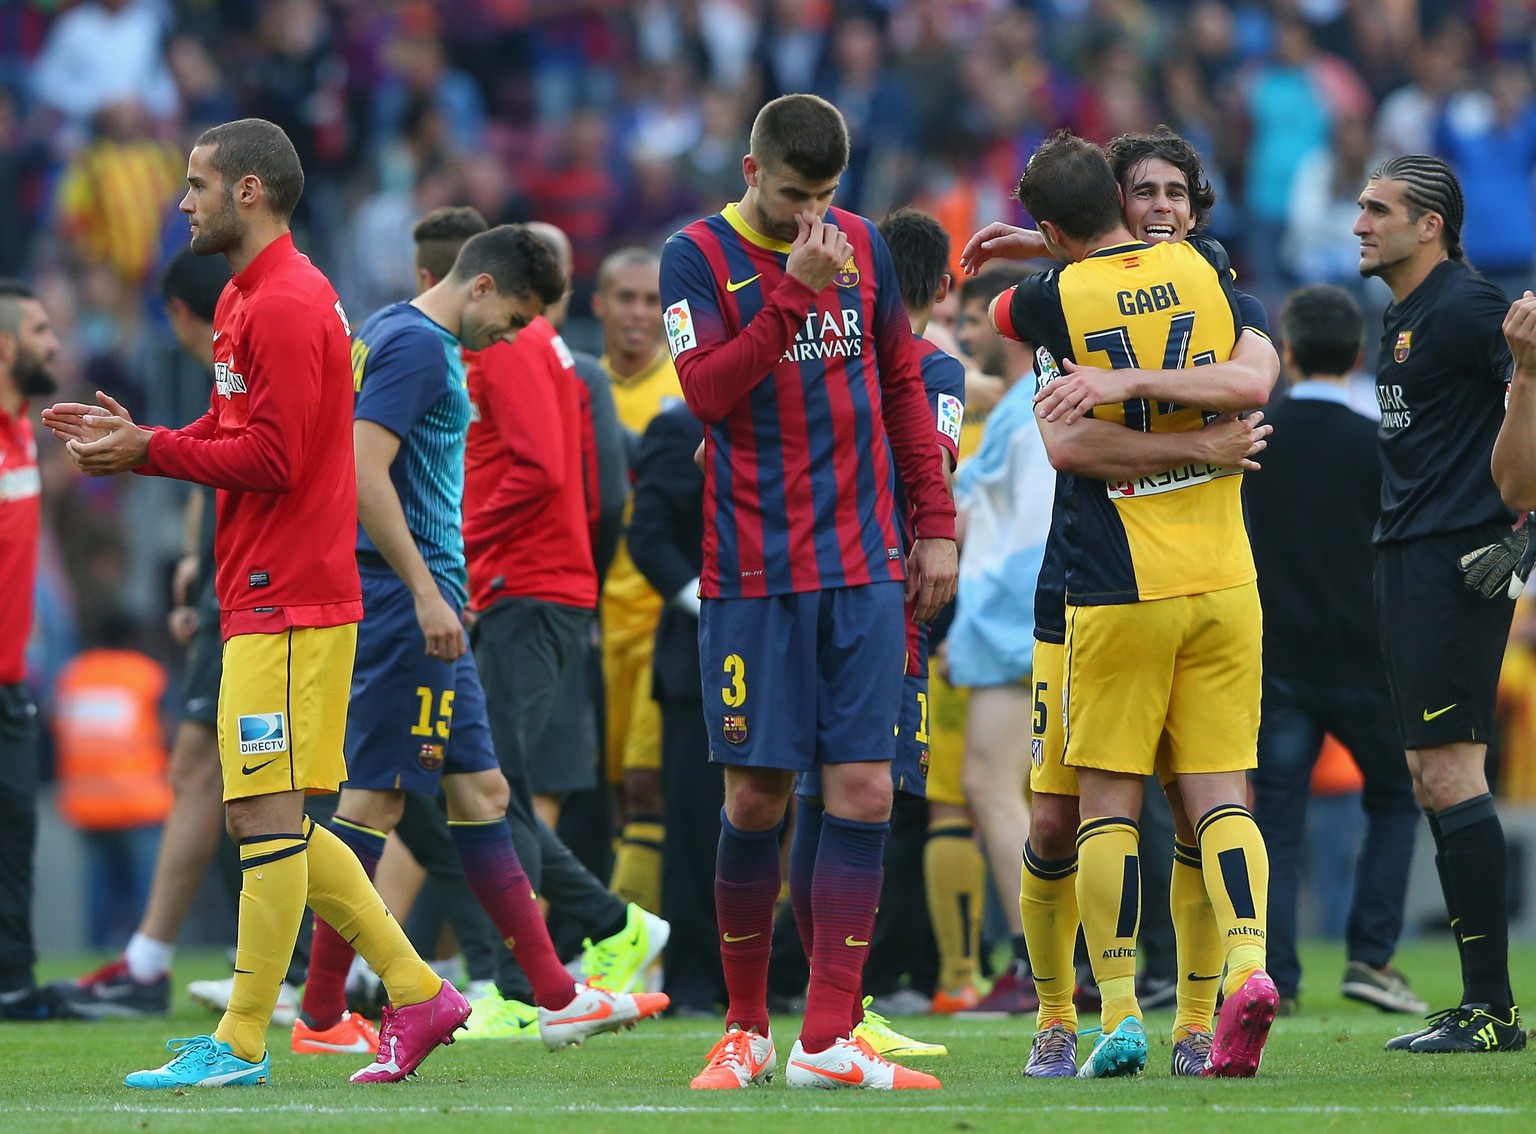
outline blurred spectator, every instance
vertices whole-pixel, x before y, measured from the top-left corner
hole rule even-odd
[[[610,244],[659,246],[667,237],[699,214],[703,202],[692,186],[678,177],[675,164],[662,155],[640,150],[630,154],[630,184],[623,209],[619,211],[608,234]]]
[[[1433,152],[1435,132],[1447,98],[1464,84],[1470,36],[1461,23],[1447,22],[1437,33],[1427,39],[1414,51],[1410,66],[1411,81],[1384,97],[1374,126],[1378,144],[1389,156]]]
[[[185,178],[185,164],[180,149],[150,136],[143,106],[130,97],[101,106],[93,117],[94,140],[71,158],[57,193],[60,230],[72,244],[81,262],[107,264],[124,284],[140,288],[156,266],[163,221]]]
[[[1329,144],[1305,156],[1297,168],[1286,212],[1286,229],[1281,250],[1282,261],[1292,278],[1305,283],[1333,283],[1358,291],[1363,282],[1359,274],[1359,239],[1351,230],[1359,211],[1357,199],[1371,171],[1385,156],[1374,151],[1369,123],[1361,117],[1346,115],[1336,119],[1331,128]]]
[[[429,104],[446,126],[449,141],[455,151],[471,154],[485,145],[486,115],[483,97],[472,77],[449,65],[441,39],[432,34],[407,35],[393,42],[385,52],[391,69],[373,98],[372,136],[376,144],[401,134],[412,104]]]
[[[702,93],[702,133],[693,147],[678,159],[678,178],[695,189],[704,210],[718,209],[740,197],[742,186],[741,159],[749,148],[748,131],[743,119],[742,99],[731,90],[720,86],[709,86]]]
[[[19,274],[27,257],[34,233],[30,223],[27,195],[34,174],[40,163],[40,148],[23,133],[20,112],[16,96],[0,84],[0,277]]]
[[[179,92],[183,109],[183,120],[189,133],[196,134],[211,126],[240,117],[240,108],[217,63],[206,46],[192,35],[180,35],[170,42],[167,51],[168,63]]]
[[[577,308],[583,307],[600,260],[610,245],[610,232],[619,202],[618,189],[609,166],[611,135],[608,119],[600,112],[588,109],[575,113],[551,141],[552,153],[525,172],[528,193],[536,216],[562,229],[569,236],[573,251],[572,281],[578,291]]]
[[[160,711],[167,681],[164,668],[136,647],[137,628],[120,614],[105,620],[99,644],[78,655],[59,675],[54,700],[53,727],[57,752],[58,808],[66,821],[85,835],[88,862],[87,917],[92,948],[120,949],[134,928],[148,896],[161,827],[171,804],[166,747]]]
[[[835,31],[835,61],[830,80],[820,93],[842,111],[850,134],[850,158],[838,190],[841,206],[876,218],[907,202],[911,172],[916,160],[917,128],[913,103],[905,87],[886,63],[881,29],[872,19],[859,17],[843,21]]]
[[[1249,259],[1257,287],[1273,289],[1284,284],[1276,254],[1284,228],[1295,173],[1304,156],[1328,145],[1330,109],[1313,67],[1318,55],[1307,25],[1298,18],[1282,18],[1277,24],[1274,57],[1259,68],[1248,83],[1246,104],[1251,130],[1247,159],[1245,194]]]
[[[632,154],[637,152],[671,161],[688,152],[698,141],[703,130],[703,114],[697,86],[687,71],[677,66],[636,72],[634,95],[628,121],[619,128],[619,147]]]
[[[765,0],[766,16],[762,24],[754,57],[761,80],[756,94],[764,103],[783,94],[824,89],[831,74],[830,27],[832,5],[825,0]]]
[[[129,98],[139,100],[154,119],[170,119],[178,110],[178,95],[162,49],[170,16],[162,0],[88,0],[62,14],[53,26],[33,72],[33,94],[40,105],[63,116],[69,130],[66,143],[81,140],[92,117],[107,104]]]
[[[1536,259],[1536,196],[1533,192],[1532,171],[1536,166],[1536,105],[1526,64],[1500,62],[1486,78],[1485,85],[1464,90],[1450,97],[1436,137],[1436,152],[1445,158],[1455,171],[1465,193],[1466,221],[1461,240],[1468,260],[1509,296],[1518,296],[1531,285],[1532,266]]]
[[[346,65],[333,48],[327,14],[320,0],[270,0],[260,9],[258,48],[245,69],[241,102],[244,116],[261,117],[279,125],[293,142],[305,173],[304,190],[293,218],[294,229],[302,235],[302,242],[311,255],[326,261],[334,256],[333,241],[340,217],[336,180],[345,169],[351,137],[346,115]]]

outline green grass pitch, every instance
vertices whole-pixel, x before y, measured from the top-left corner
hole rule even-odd
[[[1367,1132],[1523,1130],[1536,1114],[1536,1051],[1504,1055],[1420,1057],[1382,1052],[1381,1042],[1413,1022],[1343,1000],[1335,992],[1343,958],[1337,946],[1315,945],[1304,951],[1309,979],[1301,1015],[1276,1021],[1260,1077],[1252,1081],[1173,1080],[1167,1076],[1169,1013],[1149,1014],[1149,1072],[1142,1080],[1025,1082],[1021,1075],[1034,1021],[998,1022],[908,1019],[897,1023],[912,1034],[950,1045],[950,1057],[912,1063],[941,1076],[942,1091],[887,1094],[788,1091],[781,1083],[741,1092],[694,1093],[686,1085],[719,1032],[701,1020],[651,1022],[619,1037],[601,1036],[582,1049],[552,1055],[536,1043],[461,1042],[430,1057],[416,1082],[388,1086],[354,1087],[346,1077],[366,1060],[352,1056],[302,1057],[289,1053],[284,1033],[272,1030],[273,1081],[268,1087],[178,1092],[133,1092],[119,1085],[125,1072],[163,1063],[165,1039],[212,1030],[213,1015],[181,998],[171,1019],[126,1023],[0,1025],[0,1129],[9,1134],[62,1131],[226,1134],[331,1131],[490,1132],[536,1130],[559,1134],[592,1134],[769,1129],[775,1134],[947,1134],[951,1131],[1063,1132],[1132,1130],[1139,1134],[1198,1131]],[[1438,1007],[1457,992],[1455,952],[1448,940],[1410,945],[1398,958],[1420,993]],[[1514,950],[1515,984],[1536,1010],[1536,947]],[[228,971],[218,954],[179,956],[177,983]],[[56,960],[44,966],[44,976],[63,977],[85,966]],[[778,1045],[781,1061],[793,1040],[795,1021],[784,1019]]]

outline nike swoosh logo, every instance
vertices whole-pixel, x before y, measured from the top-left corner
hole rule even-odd
[[[219,337],[220,338],[223,332],[221,331],[214,331],[212,335],[212,340],[216,342]]]
[[[723,936],[724,943],[737,943],[760,937],[762,933],[755,933],[746,935],[736,936],[726,932]]]
[[[243,764],[241,770],[243,775],[251,775],[276,762],[278,758],[274,758],[254,767]]]
[[[606,1000],[600,1002],[598,1007],[593,1011],[578,1017],[560,1020],[559,1023],[568,1025],[592,1021],[599,1021],[611,1018],[614,1012],[612,1004]]]
[[[1188,973],[1186,979],[1193,982],[1205,982],[1219,979],[1220,974],[1206,976],[1198,975],[1194,973]]]
[[[322,1049],[331,1052],[347,1054],[365,1054],[373,1050],[364,1039],[360,1038],[347,1043],[332,1043],[314,1040],[307,1041],[310,1047]]]
[[[845,938],[845,945],[852,948],[869,946],[869,942],[864,940],[858,940],[850,935]]]
[[[797,1066],[827,1078],[853,1085],[863,1084],[864,1074],[861,1068],[853,1066],[846,1071],[839,1071],[818,1067],[799,1061],[791,1061],[791,1066]]]
[[[1426,710],[1423,711],[1423,720],[1427,722],[1431,721],[1443,715],[1456,707],[1457,703],[1452,704],[1433,712]]]
[[[1470,936],[1465,936],[1461,938],[1462,944],[1470,943],[1479,940],[1485,939],[1487,935],[1474,935]]]
[[[747,286],[760,278],[761,273],[759,273],[740,282],[728,281],[725,286],[728,293],[734,293]]]

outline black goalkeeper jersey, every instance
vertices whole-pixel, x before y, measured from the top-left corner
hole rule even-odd
[[[1383,468],[1382,511],[1373,535],[1376,544],[1426,537],[1497,521],[1512,523],[1514,516],[1502,502],[1490,470],[1491,453],[1504,413],[1513,360],[1501,328],[1510,303],[1497,288],[1458,260],[1441,262],[1409,296],[1387,308],[1377,367],[1377,394],[1382,416],[1379,437]]]

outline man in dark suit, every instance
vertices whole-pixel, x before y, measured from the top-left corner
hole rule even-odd
[[[665,957],[665,979],[674,1014],[714,1017],[725,993],[714,906],[714,877],[720,813],[724,799],[721,767],[709,762],[709,745],[703,716],[698,638],[698,585],[702,562],[704,477],[693,457],[703,438],[703,427],[686,407],[679,405],[657,414],[645,432],[636,458],[634,507],[627,535],[630,554],[638,569],[666,601],[658,624],[653,659],[653,693],[661,708],[663,800],[668,823],[662,864],[662,915],[673,926]]]
[[[1359,361],[1363,317],[1353,298],[1340,288],[1319,284],[1292,293],[1282,310],[1283,358],[1291,385],[1288,398],[1266,411],[1275,430],[1261,472],[1244,478],[1244,495],[1264,614],[1263,695],[1253,811],[1270,855],[1268,967],[1282,999],[1282,1011],[1295,1009],[1301,975],[1296,946],[1301,846],[1312,771],[1327,732],[1348,747],[1363,775],[1367,833],[1358,857],[1346,936],[1348,961],[1341,992],[1390,1012],[1422,1013],[1427,1007],[1390,963],[1402,929],[1408,872],[1419,815],[1407,766],[1401,757],[1372,604],[1373,553],[1370,536],[1380,510],[1381,471],[1376,449],[1376,423],[1349,407],[1345,376]]]

